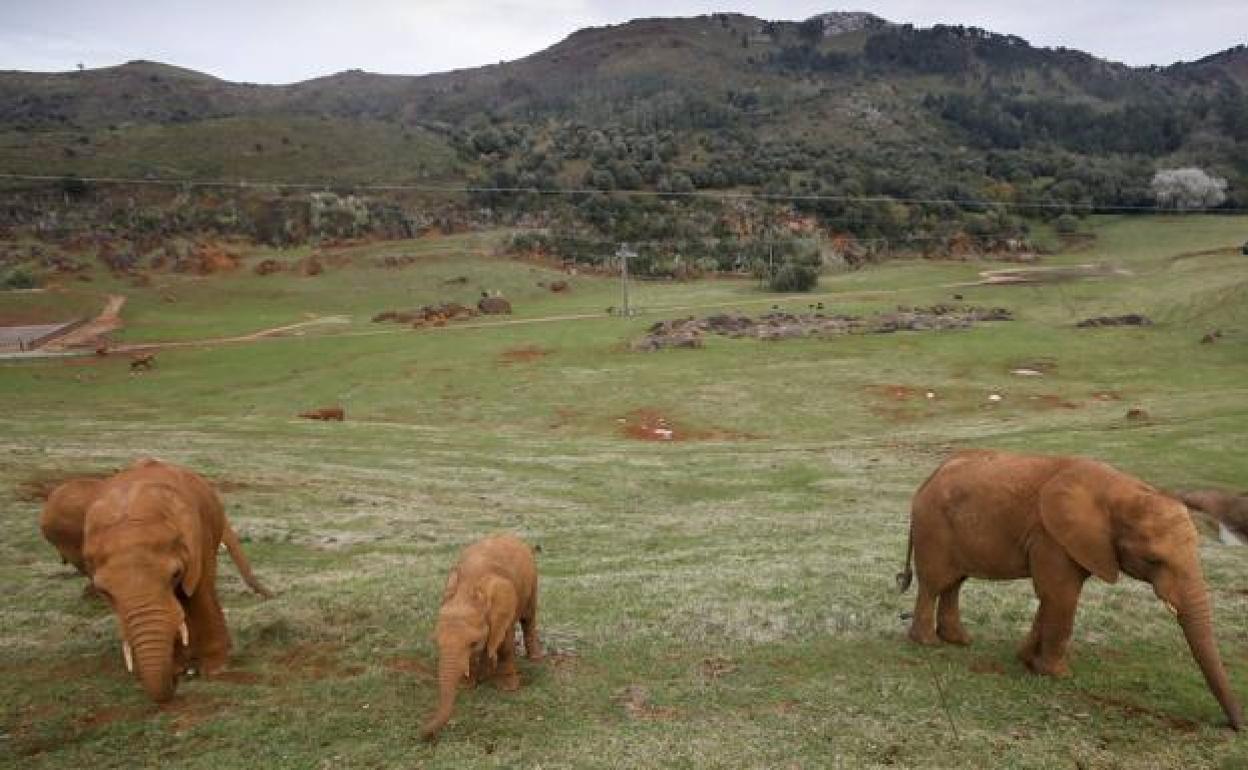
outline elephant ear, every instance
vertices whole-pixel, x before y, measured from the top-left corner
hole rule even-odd
[[[1070,557],[1095,576],[1111,584],[1117,581],[1120,569],[1115,547],[1113,521],[1110,510],[1098,500],[1092,489],[1083,480],[1063,479],[1059,477],[1051,481],[1041,490],[1039,505],[1041,522],[1046,532],[1063,547]]]
[[[183,593],[189,597],[195,592],[203,575],[205,555],[204,539],[206,535],[201,518],[195,508],[177,491],[166,486],[162,491],[163,502],[169,522],[177,532],[179,557],[183,564],[183,573],[180,585]],[[215,550],[211,555],[215,557]]]
[[[514,627],[518,598],[514,587],[509,580],[495,576],[488,579],[479,589],[484,599],[488,626],[488,637],[487,650],[492,656],[497,654],[504,643],[509,643]]]

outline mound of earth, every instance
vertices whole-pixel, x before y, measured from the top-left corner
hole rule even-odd
[[[512,310],[510,302],[502,296],[483,296],[477,303],[478,310],[482,313],[489,315],[502,314],[511,314]]]
[[[1004,308],[983,308],[942,304],[929,307],[898,306],[897,311],[864,317],[819,312],[802,314],[774,310],[755,318],[739,313],[721,313],[699,319],[693,316],[659,322],[649,328],[646,336],[632,344],[635,350],[650,351],[668,348],[701,348],[704,335],[715,334],[732,338],[753,338],[771,341],[810,336],[831,336],[845,334],[878,334],[902,331],[921,331],[969,328],[978,322],[1014,320],[1012,311]]]
[[[1080,321],[1075,326],[1079,328],[1111,327],[1120,326],[1152,326],[1152,321],[1145,316],[1138,314],[1128,314],[1120,316],[1103,316],[1090,318]]]

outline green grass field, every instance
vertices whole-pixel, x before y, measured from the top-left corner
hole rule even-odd
[[[163,349],[153,372],[131,376],[125,356],[0,364],[0,584],[0,765],[15,767],[640,767],[1235,768],[1248,766],[1248,743],[1227,730],[1175,623],[1145,583],[1087,584],[1076,627],[1072,679],[1030,677],[1012,657],[1036,606],[1028,582],[967,584],[963,604],[972,647],[922,649],[903,638],[914,594],[897,595],[892,578],[904,558],[909,494],[951,448],[976,446],[1094,455],[1160,485],[1248,488],[1248,259],[1239,254],[1248,218],[1102,218],[1094,245],[1045,259],[1046,266],[1104,262],[1128,271],[1117,277],[1033,286],[963,286],[994,263],[899,262],[822,280],[818,298],[775,298],[743,280],[635,284],[641,316],[625,320],[602,312],[619,301],[616,280],[577,275],[567,296],[537,287],[557,274],[525,263],[494,260],[490,235],[354,247],[321,277],[238,275],[206,278],[160,275],[145,289],[101,274],[62,293],[0,295],[10,313],[99,306],[110,291],[127,294],[123,342],[198,341],[332,316],[294,336]],[[184,681],[173,704],[155,707],[124,672],[113,618],[41,539],[24,481],[111,468],[144,454],[182,462],[217,480],[258,575],[280,594],[259,602],[226,563],[220,588],[236,650],[223,679]],[[521,660],[522,690],[508,695],[488,686],[461,695],[454,719],[435,746],[420,744],[417,729],[435,701],[432,631],[442,584],[458,550],[476,536],[510,530],[541,546],[541,630],[552,656],[539,666]],[[753,312],[823,301],[830,311],[863,313],[948,301],[956,291],[970,304],[1013,308],[1018,319],[968,330],[765,342],[709,337],[705,349],[636,353],[627,348],[655,320],[732,308]],[[1248,552],[1209,541],[1202,547],[1223,655],[1240,697],[1248,697]],[[421,330],[369,322],[375,312],[444,300],[471,301],[480,289],[502,289],[517,307],[513,318]],[[627,438],[620,420],[649,409],[710,440],[657,443]],[[1082,317],[1136,312],[1152,317],[1150,328],[1074,329]],[[296,420],[296,411],[337,403],[348,411],[341,425]],[[404,270],[372,266],[386,254],[418,257]],[[1022,365],[1043,365],[1043,378],[1010,375]],[[1130,407],[1147,409],[1150,420],[1127,421]],[[1213,328],[1224,332],[1215,345],[1198,343]]]

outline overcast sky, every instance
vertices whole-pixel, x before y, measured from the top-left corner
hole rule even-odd
[[[1248,0],[1051,0],[1047,2],[1004,0],[847,0],[848,6],[816,1],[587,0],[219,0],[213,2],[128,0],[0,0],[0,69],[59,71],[115,65],[133,59],[149,59],[187,67],[231,80],[267,83],[292,82],[353,68],[385,73],[420,74],[511,60],[541,50],[583,27],[619,23],[632,18],[736,11],[768,19],[800,20],[827,10],[867,10],[892,21],[927,26],[937,23],[959,23],[1022,36],[1037,45],[1070,47],[1133,65],[1162,64],[1194,59],[1248,41]]]

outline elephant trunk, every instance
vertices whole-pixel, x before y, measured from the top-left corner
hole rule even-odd
[[[149,607],[141,607],[124,614],[123,633],[131,651],[136,672],[145,691],[154,702],[163,703],[172,699],[176,686],[173,656],[175,631],[162,611]]]
[[[1228,718],[1231,727],[1238,731],[1243,726],[1243,715],[1241,707],[1231,687],[1217,648],[1214,636],[1210,601],[1203,585],[1185,591],[1183,600],[1178,606],[1178,618],[1193,656],[1201,669],[1208,686]]]
[[[459,682],[469,671],[467,655],[445,650],[441,650],[438,673],[439,699],[438,705],[434,713],[421,728],[421,735],[426,740],[430,740],[444,727],[451,717],[457,693]]]

